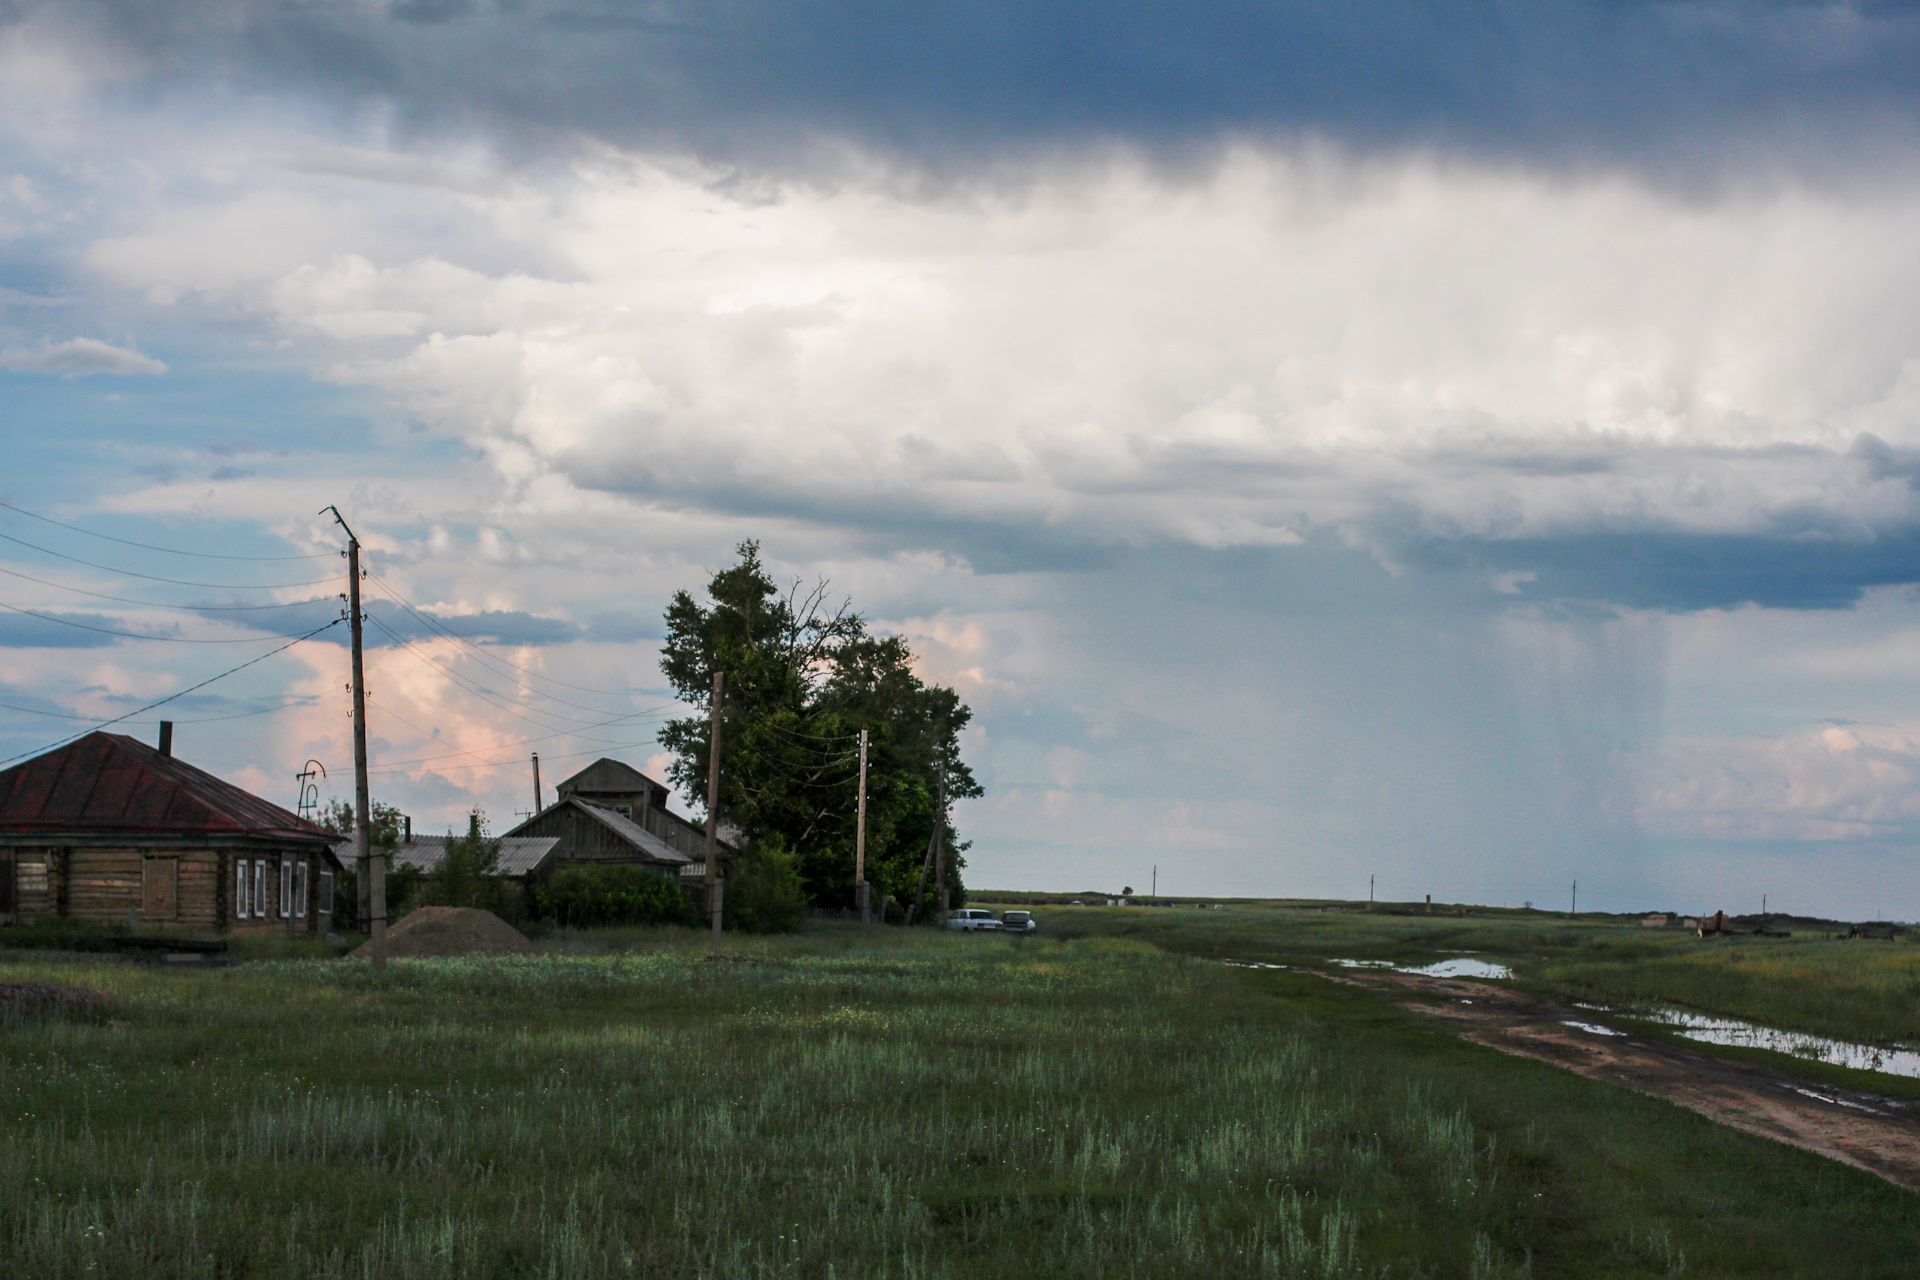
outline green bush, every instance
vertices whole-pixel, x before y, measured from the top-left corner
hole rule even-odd
[[[631,866],[564,867],[535,893],[539,914],[566,926],[693,923],[693,912],[687,895],[675,881],[648,869]]]
[[[775,838],[768,838],[731,860],[722,902],[726,927],[750,933],[792,933],[800,930],[808,905],[795,857]]]

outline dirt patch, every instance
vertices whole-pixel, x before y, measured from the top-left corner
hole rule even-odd
[[[100,991],[39,983],[0,983],[0,1014],[22,1017],[33,1017],[51,1013],[75,1012],[92,1013],[104,1010],[108,1004],[108,997]]]
[[[1778,1070],[1698,1052],[1662,1040],[1619,1032],[1585,1011],[1566,1008],[1483,983],[1395,972],[1323,975],[1339,983],[1389,991],[1401,1005],[1448,1023],[1467,1039],[1501,1051],[1549,1063],[1591,1078],[1608,1080],[1672,1102],[1735,1129],[1791,1144],[1874,1174],[1905,1189],[1920,1190],[1920,1103],[1810,1083]]]
[[[434,906],[416,909],[387,930],[388,956],[393,957],[449,957],[473,955],[530,955],[537,954],[527,938],[492,913],[478,909]],[[371,955],[369,942],[351,952],[351,958],[366,959]]]

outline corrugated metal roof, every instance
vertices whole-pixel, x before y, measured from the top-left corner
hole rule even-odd
[[[500,849],[498,866],[500,875],[523,876],[538,869],[550,855],[559,842],[559,837],[510,837],[498,837]],[[448,836],[415,835],[410,843],[404,842],[392,848],[391,857],[393,865],[417,867],[424,875],[436,872],[444,856]],[[355,856],[354,840],[348,839],[334,843],[333,850],[344,866],[351,867]]]
[[[332,841],[335,837],[321,827],[194,766],[126,736],[99,731],[0,773],[0,835],[98,834],[215,835]]]

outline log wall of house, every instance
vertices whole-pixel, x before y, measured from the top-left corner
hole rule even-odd
[[[0,877],[10,877],[11,905],[0,891],[0,925],[26,925],[41,919],[64,917],[92,925],[169,929],[196,932],[217,931],[235,927],[284,930],[289,922],[280,915],[281,859],[303,855],[209,849],[74,848],[32,845],[0,846]],[[267,867],[261,879],[266,909],[242,920],[235,915],[234,880],[239,860]],[[320,854],[307,854],[306,911],[295,927],[310,932],[323,928],[319,913],[321,873],[328,868]]]
[[[55,912],[60,850],[54,847],[23,845],[0,847],[0,881],[5,881],[0,896],[10,896],[10,903],[0,904],[0,919],[24,924]]]
[[[176,926],[193,930],[215,930],[225,923],[221,912],[219,883],[225,860],[217,850],[193,849],[151,852],[137,848],[75,848],[66,857],[66,915],[75,920],[100,925]]]

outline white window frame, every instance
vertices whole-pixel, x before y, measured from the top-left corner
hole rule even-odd
[[[247,919],[250,914],[250,897],[249,860],[239,859],[236,862],[236,874],[234,904],[234,915],[236,919]]]
[[[293,878],[293,864],[291,859],[283,857],[280,860],[280,881],[279,914],[281,918],[286,919],[291,917]]]
[[[319,915],[330,924],[334,909],[335,877],[331,870],[322,868],[319,877]]]
[[[251,917],[256,918],[264,918],[267,914],[267,903],[266,898],[267,880],[266,876],[267,866],[266,860],[258,859],[253,862],[253,893],[251,901]]]
[[[304,921],[308,914],[308,888],[309,868],[306,859],[302,858],[293,863],[293,916]]]

